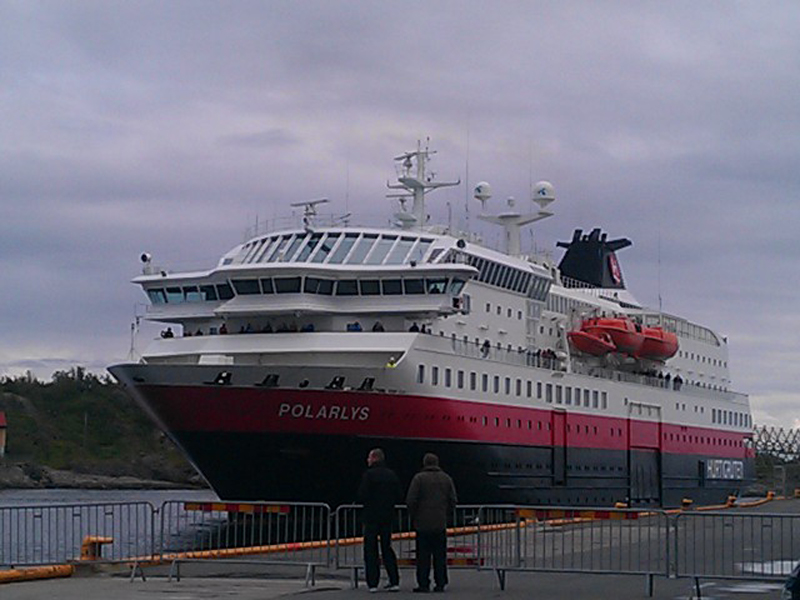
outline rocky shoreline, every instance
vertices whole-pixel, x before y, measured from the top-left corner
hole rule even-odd
[[[28,463],[0,465],[0,489],[50,489],[54,488],[69,489],[121,489],[138,490],[142,489],[161,490],[194,488],[206,490],[207,486],[200,476],[196,475],[184,481],[168,481],[140,478],[126,475],[118,476],[103,475],[55,469],[48,467],[35,465]]]

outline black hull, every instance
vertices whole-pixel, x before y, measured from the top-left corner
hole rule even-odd
[[[443,467],[455,479],[460,503],[580,506],[608,506],[618,502],[629,502],[634,506],[678,506],[685,497],[700,505],[724,502],[730,494],[741,494],[743,486],[754,476],[752,460],[745,460],[744,480],[706,479],[702,474],[703,455],[665,455],[654,450],[604,450],[600,449],[532,447],[445,441],[337,436],[200,432],[172,432],[173,436],[191,458],[223,500],[260,500],[324,502],[334,506],[355,502],[358,483],[365,467],[365,458],[370,448],[381,447],[386,451],[388,465],[397,472],[405,486],[419,469],[423,453],[433,452],[439,455]]]

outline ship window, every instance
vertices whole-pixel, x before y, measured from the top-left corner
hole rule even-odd
[[[586,389],[584,389],[584,407],[589,407],[590,405],[590,390]]]
[[[397,236],[381,236],[381,237],[372,250],[365,263],[366,264],[374,265],[381,264],[391,248],[397,240]]]
[[[607,409],[608,405],[607,392],[603,391],[602,393],[601,391],[601,408],[603,409]]]
[[[412,250],[407,258],[407,262],[415,262],[420,263],[430,247],[433,241],[432,239],[421,239]],[[433,252],[427,262],[433,262],[441,253],[442,249],[436,249],[438,250]]]
[[[322,237],[323,233],[313,233],[308,239],[307,243],[303,247],[299,253],[297,258],[297,262],[303,262],[307,261],[312,252],[313,252],[319,243]]]
[[[592,407],[594,408],[598,408],[599,402],[599,396],[598,391],[594,390],[592,393]]]
[[[527,391],[526,396],[529,398],[533,397],[532,396],[532,383],[529,379],[527,382],[526,393]]]
[[[505,385],[504,387],[506,396],[511,394],[511,378],[509,377],[505,377]]]
[[[452,381],[452,370],[449,368],[445,368],[444,373],[444,384],[447,388],[451,387]]]
[[[288,293],[299,293],[301,290],[301,277],[286,277],[282,278],[276,277],[274,280],[275,292],[279,294]]]
[[[547,403],[552,403],[553,401],[553,385],[549,383],[547,383],[545,387],[546,396],[545,399]]]
[[[328,261],[329,264],[342,264],[358,238],[358,234],[347,233],[339,244]]]
[[[458,371],[457,372],[457,386],[460,390],[464,388],[464,371],[460,370]]]
[[[477,388],[477,373],[475,372],[470,372],[470,390],[475,391]]]
[[[426,281],[427,293],[432,294],[442,294],[445,292],[447,285],[447,278],[438,279],[440,278],[432,279],[428,278]]]
[[[170,287],[166,288],[167,302],[170,303],[183,303],[183,294],[181,288],[177,287]]]
[[[438,385],[439,373],[439,369],[437,366],[433,366],[431,370],[432,379],[431,381],[432,385]]]
[[[262,292],[264,294],[270,294],[274,293],[274,289],[273,282],[272,278],[261,278],[260,280]]]
[[[280,238],[278,237],[273,237],[264,245],[262,249],[254,259],[252,262],[262,262],[271,252]]]
[[[542,383],[537,381],[536,386],[536,393],[537,399],[541,400],[542,398]]]
[[[358,294],[357,280],[353,279],[351,280],[341,280],[337,282],[336,291],[336,295],[341,296],[353,296]]]
[[[251,295],[260,293],[259,285],[257,279],[233,279],[232,283],[238,295]]]
[[[322,279],[314,277],[306,277],[304,281],[303,290],[306,293],[331,295],[333,284],[333,280]]]
[[[361,295],[380,295],[380,280],[362,280],[359,282]]]
[[[406,294],[424,294],[425,292],[422,279],[404,279],[404,288]]]
[[[285,252],[282,261],[287,262],[291,261],[299,246],[306,238],[306,234],[297,234],[291,242],[288,248]]]
[[[565,404],[567,405],[571,405],[572,403],[572,389],[570,386],[566,386],[565,391]]]
[[[489,385],[488,384],[488,374],[484,373],[483,375],[482,373],[482,392],[486,393],[488,390]]]
[[[167,302],[167,298],[165,293],[162,288],[155,288],[146,290],[152,304],[163,304]]]
[[[521,397],[522,393],[522,383],[521,379],[516,379],[516,395]]]
[[[200,293],[202,297],[203,301],[217,301],[217,294],[215,289],[213,285],[205,285],[200,287]]]
[[[364,235],[359,241],[347,260],[347,264],[362,264],[369,251],[378,238],[374,233],[370,235]]]
[[[459,295],[465,284],[465,281],[457,278],[451,280],[449,288],[449,294],[454,295]]]
[[[184,298],[186,302],[198,302],[203,301],[197,286],[183,287]]]
[[[398,295],[402,294],[402,284],[400,279],[392,279],[388,280],[382,280],[381,284],[382,286],[382,291],[384,295]]]
[[[292,236],[290,235],[283,235],[280,240],[275,246],[266,262],[274,262],[282,258],[283,249],[284,249],[288,241]]]
[[[417,379],[417,383],[422,384],[424,383],[425,379],[425,365],[421,364],[419,366],[418,364]]]
[[[227,300],[231,299],[235,296],[231,287],[228,283],[223,283],[221,284],[217,284],[216,287],[219,300]]]
[[[556,389],[556,404],[562,404],[562,386],[557,384]]]
[[[495,394],[499,393],[500,389],[500,377],[496,375],[493,379],[493,390]]]
[[[417,238],[402,237],[394,247],[384,262],[384,264],[390,265],[402,264]]]
[[[504,275],[501,281],[501,287],[510,288],[512,280],[516,270],[509,267],[504,267]]]
[[[434,248],[432,253],[431,254],[428,258],[428,262],[436,262],[436,259],[444,252],[444,248]]]

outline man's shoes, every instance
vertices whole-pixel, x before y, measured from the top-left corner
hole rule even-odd
[[[377,593],[379,591],[377,587],[370,587],[369,590],[370,593]]]
[[[429,593],[430,589],[427,587],[415,587],[412,591],[415,593]]]
[[[396,592],[400,590],[399,584],[386,584],[383,589],[388,592]]]
[[[433,592],[438,593],[442,593],[445,591],[445,587],[443,586],[435,586],[433,590]]]

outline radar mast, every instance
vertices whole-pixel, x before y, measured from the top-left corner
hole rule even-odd
[[[415,227],[423,227],[427,219],[425,208],[425,196],[428,192],[439,188],[460,185],[460,179],[449,182],[434,182],[434,174],[427,171],[427,164],[432,156],[437,151],[431,151],[427,145],[423,148],[419,140],[417,150],[394,157],[398,170],[397,184],[386,183],[389,189],[405,190],[403,192],[386,196],[400,199],[402,210],[394,215],[403,229],[411,229]],[[406,211],[404,200],[409,197],[413,198],[413,204],[410,212]]]

